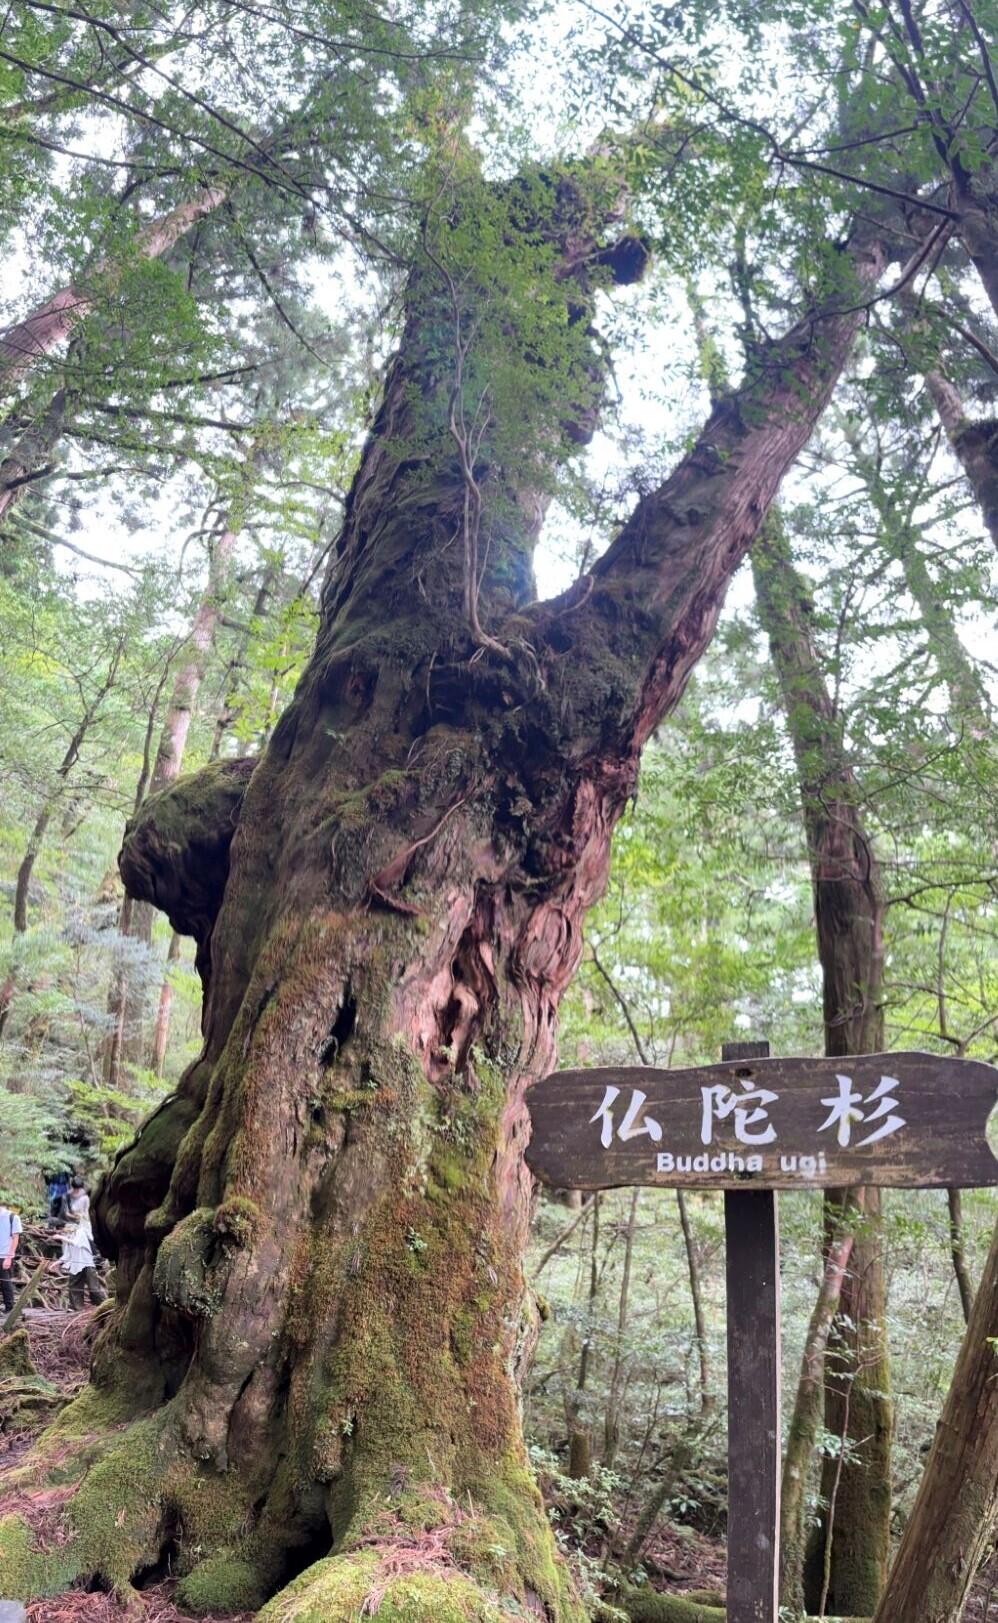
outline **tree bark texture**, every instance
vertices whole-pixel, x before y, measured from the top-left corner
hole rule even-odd
[[[0,463],[0,522],[11,509],[51,469],[49,459],[62,433],[70,397],[66,386],[56,391],[39,417],[25,425]]]
[[[94,1203],[102,1247],[117,1259],[118,1311],[95,1356],[92,1385],[62,1423],[88,1430],[131,1411],[133,1425],[103,1442],[72,1502],[63,1569],[125,1585],[173,1541],[185,1603],[207,1611],[271,1600],[266,1618],[352,1619],[374,1594],[386,1619],[498,1622],[497,1594],[551,1623],[582,1620],[526,1464],[515,1379],[535,1333],[521,1266],[533,1195],[524,1160],[527,1085],[553,1067],[558,1004],[580,957],[584,915],[605,887],[611,830],[634,789],[640,747],[677,699],[712,633],[727,583],[827,400],[859,325],[856,292],[881,274],[879,249],[859,247],[841,286],[771,349],[716,411],[673,477],[640,503],[590,578],[553,603],[532,604],[529,553],[544,511],[532,467],[521,474],[481,450],[473,475],[482,497],[483,561],[477,609],[489,646],[468,630],[461,530],[469,491],[449,426],[454,375],[438,336],[450,317],[445,294],[425,276],[344,514],[312,660],[259,762],[220,762],[148,799],[130,824],[120,865],[130,893],[167,911],[176,930],[196,936],[205,989],[203,1054],[117,1162]],[[570,184],[553,180],[561,294],[576,319],[607,250],[582,231]],[[23,1590],[40,1581],[29,1560]]]
[[[983,521],[994,543],[998,548],[998,422],[993,417],[976,420],[967,417],[958,391],[939,369],[926,373],[926,383],[951,447],[962,468],[980,509]]]
[[[978,1567],[994,1536],[998,1514],[998,1234],[996,1230],[943,1412],[916,1497],[875,1623],[959,1623]]]
[[[779,520],[771,519],[752,558],[758,602],[778,677],[796,761],[813,878],[818,951],[821,966],[826,1054],[845,1056],[882,1051],[884,1040],[882,1001],[884,892],[876,855],[861,818],[857,785],[845,753],[841,729],[812,637],[813,611],[807,587],[796,571]],[[879,1190],[833,1191],[826,1200],[826,1244],[829,1263],[845,1227],[855,1239],[841,1286],[839,1315],[831,1330],[825,1365],[825,1429],[840,1441],[841,1454],[829,1453],[822,1468],[820,1519],[807,1558],[804,1588],[810,1610],[847,1614],[872,1614],[886,1581],[890,1534],[892,1413],[886,1333],[886,1286],[882,1251]]]

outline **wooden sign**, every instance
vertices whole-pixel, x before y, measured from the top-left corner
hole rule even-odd
[[[526,1159],[535,1176],[553,1187],[592,1190],[634,1185],[725,1190],[728,1339],[728,1568],[727,1623],[778,1623],[781,1446],[779,1233],[776,1190],[873,1184],[902,1187],[998,1185],[998,1161],[987,1143],[986,1123],[998,1100],[998,1069],[980,1062],[910,1052],[832,1059],[770,1059],[767,1043],[726,1044],[721,1064],[676,1072],[645,1067],[564,1071],[548,1077],[528,1093],[532,1131]]]
[[[663,1070],[642,1067],[563,1071],[535,1085],[529,1096],[532,1130],[527,1162],[540,1181],[560,1188],[595,1189],[639,1185],[672,1187],[793,1189],[873,1184],[894,1187],[973,1187],[998,1184],[998,1161],[987,1143],[986,1124],[998,1098],[998,1070],[981,1062],[916,1053],[893,1053],[837,1059],[747,1058],[690,1070]]]

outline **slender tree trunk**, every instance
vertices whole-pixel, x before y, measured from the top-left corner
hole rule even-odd
[[[797,574],[778,519],[772,519],[752,558],[760,616],[767,632],[795,754],[814,885],[815,913],[822,978],[826,1054],[839,1056],[882,1051],[884,1039],[882,1004],[884,893],[875,851],[861,821],[856,781],[844,753],[841,730],[812,638],[813,613],[807,588]],[[840,1315],[832,1329],[825,1369],[825,1427],[840,1440],[841,1456],[825,1459],[822,1479],[824,1509],[808,1555],[804,1587],[810,1610],[817,1610],[825,1589],[831,1611],[841,1615],[867,1615],[875,1608],[886,1578],[890,1534],[892,1413],[886,1333],[886,1289],[882,1250],[879,1190],[865,1189],[832,1193],[826,1200],[826,1245],[831,1248],[845,1228],[854,1234],[850,1265],[841,1285]]]
[[[252,626],[258,625],[264,617],[279,574],[277,562],[270,562],[265,567],[254,602],[250,626],[245,630],[227,667],[223,683],[223,703],[215,724],[209,760],[214,761],[219,758],[226,734],[231,727],[237,713],[239,693],[252,633]],[[170,968],[180,957],[180,937],[173,931],[170,940],[154,1026],[149,1065],[157,1076],[163,1076],[168,1046],[174,996]]]
[[[969,1325],[973,1309],[974,1291],[967,1260],[962,1201],[962,1191],[951,1187],[947,1192],[951,1257],[965,1322]]]
[[[612,1469],[620,1444],[622,1392],[625,1362],[624,1350],[627,1327],[634,1244],[640,1191],[637,1187],[632,1191],[626,1231],[613,1360],[605,1411],[603,1464]]]
[[[585,1412],[587,1386],[592,1357],[594,1332],[598,1307],[600,1275],[598,1250],[600,1231],[601,1195],[597,1192],[592,1199],[592,1223],[590,1247],[589,1281],[586,1305],[586,1314],[575,1385],[568,1407],[570,1429],[568,1475],[576,1481],[589,1478],[592,1466],[592,1425]]]
[[[676,1189],[676,1199],[686,1259],[698,1352],[701,1413],[709,1413],[713,1403],[710,1387],[710,1374],[705,1317],[703,1311],[700,1269],[684,1190]],[[650,1064],[650,1059],[628,1003],[616,982],[602,962],[594,945],[590,944],[592,962],[621,1010],[640,1063],[646,1066]]]
[[[998,1283],[998,1234],[996,1230],[942,1415],[884,1596],[873,1623],[960,1623],[975,1575],[998,1526]]]
[[[633,1570],[660,1514],[684,1472],[690,1464],[693,1456],[693,1448],[688,1440],[682,1439],[677,1444],[664,1468],[662,1476],[640,1510],[635,1523],[634,1531],[623,1553],[622,1564],[625,1570]]]
[[[981,512],[983,520],[994,543],[998,548],[998,424],[991,418],[976,421],[967,417],[958,391],[938,368],[926,373],[926,382],[951,447],[964,472]]]
[[[224,593],[237,539],[237,531],[226,521],[212,544],[208,585],[196,612],[173,685],[152,770],[142,794],[156,795],[168,788],[180,775],[193,715],[221,617]],[[145,1030],[149,1000],[148,963],[151,952],[156,907],[151,902],[125,897],[119,921],[119,935],[139,944],[139,965],[122,960],[112,982],[108,1005],[114,1024],[105,1053],[105,1080],[108,1086],[119,1090],[124,1080],[124,1067],[142,1065],[149,1051]]]
[[[126,265],[100,260],[89,279],[61,290],[46,300],[26,316],[0,332],[0,399],[9,392],[40,360],[69,338],[77,326],[120,281]],[[133,250],[139,258],[154,259],[162,256],[198,221],[219,208],[229,194],[226,188],[206,188],[191,200],[173,209],[139,233]]]
[[[946,685],[953,717],[963,722],[975,736],[986,736],[990,729],[990,700],[978,669],[961,640],[952,615],[929,573],[912,517],[917,498],[903,498],[903,506],[887,486],[877,460],[864,447],[855,426],[846,421],[844,431],[869,496],[870,503],[882,527],[885,542],[902,567],[907,587],[915,602],[939,673]],[[938,372],[927,378],[932,388],[932,378],[949,392],[950,387]],[[917,480],[917,467],[910,466],[911,484]],[[998,500],[998,470],[996,466],[996,496]]]
[[[968,254],[978,273],[985,292],[998,319],[998,234],[995,230],[993,200],[989,198],[983,201],[978,200],[969,184],[958,179],[957,188],[960,194],[961,216],[959,231]],[[993,185],[993,175],[987,176]]]
[[[98,715],[101,705],[115,683],[124,647],[120,642],[110,661],[105,680],[84,713],[56,770],[57,785],[39,811],[18,870],[15,887],[13,923],[15,937],[28,931],[28,909],[33,871],[46,833],[66,784],[78,760],[85,740]],[[0,989],[0,1038],[4,1033],[17,990],[17,975],[12,968]]]
[[[804,1564],[807,1547],[807,1489],[823,1418],[825,1357],[831,1328],[839,1307],[844,1280],[854,1244],[852,1234],[831,1241],[826,1252],[822,1283],[809,1324],[783,1463],[781,1501],[781,1604],[798,1612],[804,1612]]]
[[[170,977],[170,969],[180,959],[182,937],[174,930],[171,935],[166,961],[166,969],[161,986],[150,1058],[152,1068],[157,1077],[163,1077],[169,1036],[174,991]]]
[[[460,1605],[467,1617],[491,1618],[497,1594],[551,1623],[583,1620],[526,1464],[515,1381],[534,1334],[521,1268],[533,1193],[524,1161],[527,1085],[553,1067],[558,1004],[581,956],[583,918],[606,884],[611,832],[634,788],[640,748],[677,700],[715,625],[726,585],[832,392],[884,260],[862,241],[841,256],[842,281],[758,358],[667,482],[640,502],[590,579],[552,603],[534,604],[529,560],[550,483],[483,442],[474,470],[489,544],[476,607],[486,644],[462,617],[467,588],[461,549],[452,544],[468,508],[468,483],[452,437],[454,373],[440,362],[451,311],[438,286],[424,278],[349,500],[311,661],[260,762],[220,761],[146,801],[129,826],[121,867],[128,889],[195,937],[206,986],[203,1053],[115,1166],[94,1203],[99,1236],[116,1261],[120,1296],[77,1413],[88,1441],[59,1460],[83,1478],[67,1506],[60,1572],[123,1584],[177,1543],[183,1602],[206,1611],[251,1607],[276,1590],[269,1623],[309,1615],[351,1623],[374,1595],[412,1623],[437,1623]],[[577,182],[547,170],[561,275],[552,283],[576,326],[605,250],[580,239]]]
[[[711,1388],[710,1363],[699,1260],[689,1218],[688,1204],[683,1189],[676,1189],[676,1196],[686,1258],[694,1320],[699,1370],[700,1406],[702,1415],[710,1413],[714,1406],[714,1398]]]

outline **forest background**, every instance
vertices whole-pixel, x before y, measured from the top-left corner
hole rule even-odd
[[[822,279],[858,216],[894,234],[845,371],[783,489],[779,517],[734,581],[715,636],[677,708],[647,744],[638,793],[616,833],[609,891],[589,917],[582,963],[562,1008],[562,1062],[700,1064],[735,1037],[766,1037],[777,1054],[821,1053],[828,1037],[828,971],[816,930],[814,876],[823,813],[849,826],[875,883],[881,1046],[998,1059],[998,766],[994,749],[998,334],[982,242],[960,233],[960,185],[995,219],[994,6],[811,3],[707,6],[309,6],[59,7],[25,0],[0,25],[0,234],[3,246],[0,358],[0,895],[9,920],[0,960],[0,1199],[38,1217],[48,1175],[76,1165],[93,1181],[199,1052],[201,999],[192,943],[122,888],[115,861],[127,818],[194,768],[263,752],[311,654],[325,579],[365,438],[377,420],[389,356],[405,335],[412,277],[440,271],[458,317],[439,364],[458,368],[456,444],[503,424],[499,456],[514,467],[546,433],[566,439],[545,475],[540,598],[583,580],[627,516],[689,449],[703,419]],[[620,1583],[703,1589],[724,1524],[723,1252],[720,1198],[643,1192],[567,1206],[541,1199],[527,1269],[545,1320],[525,1390],[528,1435],[558,1533],[592,1598]],[[885,1271],[891,1398],[880,1365],[870,1389],[892,1412],[890,1534],[906,1523],[995,1221],[991,1195],[894,1194],[876,1233]],[[588,168],[611,193],[605,265],[622,243],[641,269],[595,286],[591,315],[610,381],[601,417],[581,392],[571,324],[532,300],[543,272],[476,188],[493,198]],[[820,1200],[801,1194],[784,1201],[787,1390],[794,1392],[822,1273]],[[843,1461],[872,1477],[861,1437],[825,1416],[814,1432],[802,1526],[812,1539]],[[872,1612],[883,1574],[847,1609]]]

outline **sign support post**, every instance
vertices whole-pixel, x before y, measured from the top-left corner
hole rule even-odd
[[[779,1539],[781,1460],[781,1329],[778,1192],[766,1189],[728,1189],[725,1193],[727,1312],[728,1460],[728,1550],[727,1623],[779,1623]],[[769,1043],[726,1043],[722,1048],[723,1061],[746,1061],[769,1056]]]

